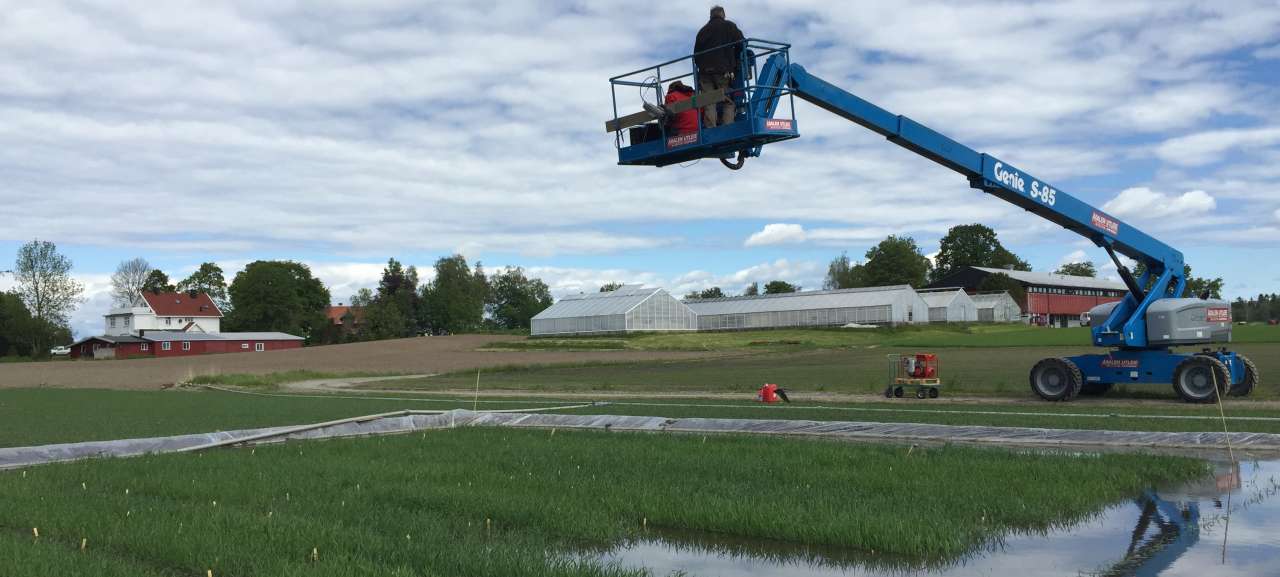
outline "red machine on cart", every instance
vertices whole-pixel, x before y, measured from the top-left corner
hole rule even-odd
[[[889,383],[884,393],[886,397],[904,397],[907,387],[915,387],[915,396],[919,399],[939,397],[941,384],[938,358],[934,353],[914,353],[912,354],[887,354],[889,366]]]

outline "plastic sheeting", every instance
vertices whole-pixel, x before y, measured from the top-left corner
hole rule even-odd
[[[1280,435],[1261,433],[1213,433],[1112,431],[830,421],[673,418],[634,416],[473,412],[465,410],[454,410],[436,414],[411,414],[345,422],[303,430],[298,427],[280,427],[138,439],[76,443],[0,449],[0,469],[11,469],[46,463],[104,457],[125,457],[145,454],[189,451],[217,443],[233,443],[237,439],[255,438],[243,444],[256,444],[298,439],[315,439],[390,434],[469,426],[576,429],[614,431],[753,434],[815,437],[878,442],[955,442],[1024,447],[1120,447],[1164,449],[1226,449],[1228,440],[1236,450],[1280,451]]]

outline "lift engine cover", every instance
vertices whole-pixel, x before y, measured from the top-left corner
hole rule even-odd
[[[1149,307],[1146,315],[1147,325],[1147,335],[1149,344],[1158,346],[1220,342],[1231,342],[1231,308],[1228,302],[1216,299],[1180,298],[1158,300]]]

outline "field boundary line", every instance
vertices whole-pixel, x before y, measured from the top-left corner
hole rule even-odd
[[[1179,420],[1220,420],[1219,416],[1185,415],[1153,415],[1118,413],[1062,413],[1011,411],[990,411],[978,410],[974,411],[943,409],[900,409],[873,407],[794,406],[780,406],[773,409],[790,410],[820,410],[931,414],[947,414],[997,416],[1001,415],[1014,416],[1086,417],[1097,418],[1123,418],[1140,419],[1145,418]],[[609,405],[642,406],[656,407],[667,406],[691,408],[764,408],[759,404],[744,405],[740,404],[686,403],[651,403],[620,401],[616,402],[610,401]],[[1280,422],[1280,417],[1227,416],[1226,420],[1241,420],[1267,422]]]
[[[385,435],[471,426],[612,431],[761,435],[765,436],[827,438],[837,440],[900,443],[930,442],[959,443],[1032,448],[1090,447],[1099,448],[1188,449],[1197,450],[1223,448],[1227,442],[1246,450],[1280,451],[1280,434],[1246,433],[1151,432],[840,421],[678,418],[646,416],[552,414],[518,409],[478,412],[458,409],[446,411],[403,411],[375,414],[308,425],[112,441],[101,441],[0,449],[0,471],[42,464],[106,457],[122,457],[203,450],[229,446],[331,438]],[[592,405],[573,405],[541,409],[554,410],[584,408]]]
[[[807,410],[854,411],[882,413],[939,414],[998,416],[1012,416],[1086,418],[1103,418],[1214,421],[1222,417],[1209,415],[1180,415],[1113,413],[1078,413],[938,409],[921,409],[815,405],[771,407],[775,410]],[[365,395],[273,393],[240,390],[204,384],[195,386],[217,391],[258,396],[398,401],[453,403],[475,403],[475,399],[449,398],[392,397]],[[660,407],[761,409],[761,404],[671,403],[622,401],[595,401],[592,406],[604,406],[598,403],[610,405]],[[1280,422],[1280,417],[1226,416],[1227,421]],[[508,399],[504,400],[479,400],[478,403],[539,404],[533,400]],[[427,391],[423,395],[438,394]]]

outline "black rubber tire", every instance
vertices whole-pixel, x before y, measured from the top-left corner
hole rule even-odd
[[[893,389],[893,394],[895,398],[900,398],[904,396],[904,391],[903,387],[899,386]]]
[[[893,396],[893,387],[891,386],[887,386],[884,392],[884,396],[887,398],[892,398]]]
[[[915,393],[916,399],[927,399],[927,393],[924,388],[918,388]]]
[[[1080,395],[1085,396],[1101,396],[1106,394],[1115,385],[1112,383],[1091,383],[1087,382],[1081,385]]]
[[[1033,391],[1044,400],[1054,402],[1069,401],[1079,394],[1083,379],[1082,373],[1076,365],[1067,359],[1063,358],[1048,358],[1042,360],[1035,365],[1030,374],[1030,384]]]
[[[939,389],[935,387],[928,388],[928,397],[931,399],[935,399],[939,397],[940,393]]]
[[[1245,369],[1245,376],[1241,383],[1232,385],[1228,393],[1229,396],[1241,397],[1248,396],[1257,387],[1260,382],[1260,373],[1255,364],[1246,356],[1237,354],[1238,358],[1243,362]]]
[[[1185,401],[1191,403],[1214,403],[1220,394],[1224,396],[1231,382],[1228,367],[1215,357],[1204,355],[1197,355],[1188,358],[1180,363],[1175,369],[1173,377],[1173,389]],[[1215,379],[1218,391],[1214,391]]]

